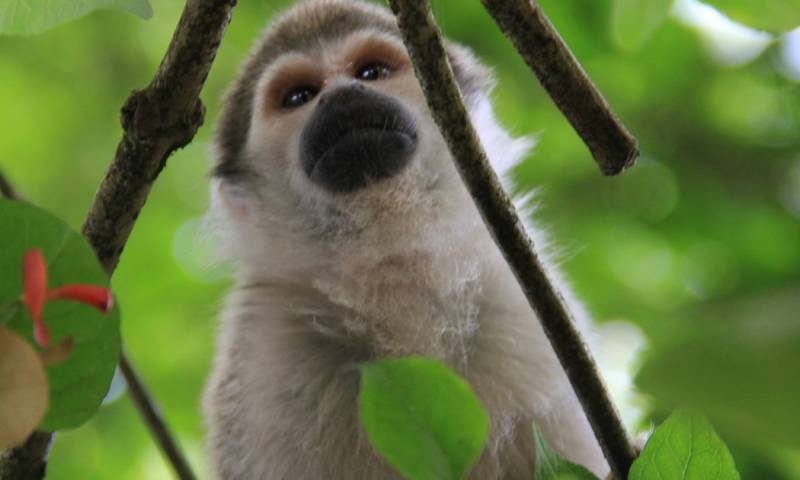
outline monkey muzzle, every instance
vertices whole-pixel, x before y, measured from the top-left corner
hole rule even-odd
[[[311,181],[332,192],[341,193],[353,192],[367,185],[397,175],[408,164],[417,146],[417,132],[410,114],[401,104],[392,98],[360,84],[355,84],[335,89],[322,95],[311,118],[301,136],[301,160],[304,171]]]

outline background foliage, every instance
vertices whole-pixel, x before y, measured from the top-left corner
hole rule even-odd
[[[707,380],[719,372],[726,393],[747,408],[770,400],[770,412],[798,399],[796,387],[781,394],[759,396],[761,391],[790,381],[796,367],[800,298],[800,47],[787,36],[769,37],[720,24],[713,12],[681,0],[668,17],[661,1],[545,0],[540,1],[597,84],[642,143],[643,158],[637,167],[620,178],[602,178],[584,146],[476,1],[436,0],[435,12],[446,33],[470,46],[496,70],[499,82],[495,96],[501,120],[517,134],[536,135],[540,142],[534,154],[516,171],[520,190],[541,189],[539,218],[552,230],[567,272],[600,324],[601,356],[609,381],[624,391],[626,375],[615,366],[639,345],[635,324],[657,351],[653,363],[670,362],[676,345],[695,345],[725,335],[731,324],[752,334],[725,337],[704,374]],[[115,11],[99,11],[36,37],[0,37],[0,165],[29,199],[79,227],[120,136],[117,112],[130,91],[150,80],[172,34],[183,2],[172,0],[156,3],[149,22]],[[240,2],[203,95],[210,112],[194,143],[171,159],[137,224],[113,281],[115,294],[126,307],[121,327],[127,350],[140,367],[199,470],[204,473],[199,399],[211,356],[216,311],[227,281],[220,269],[207,266],[197,230],[207,203],[208,141],[224,89],[253,40],[274,12],[291,1]],[[105,406],[89,424],[59,435],[52,454],[49,479],[169,478],[168,472],[127,397]],[[742,478],[800,479],[800,455],[777,422],[740,429],[741,409],[711,419],[730,446]],[[772,357],[764,356],[754,332],[780,334],[787,345]],[[753,338],[745,350],[764,362],[756,369],[745,356],[730,364],[724,360],[742,354],[736,341]],[[747,2],[713,1],[748,22]],[[680,333],[699,324],[709,333],[687,343]],[[639,3],[653,7],[632,17],[620,14],[619,8]],[[654,403],[639,403],[652,418],[662,420],[666,412]],[[750,24],[770,29],[776,23],[760,18]],[[690,374],[696,364],[685,361],[679,367]],[[677,349],[682,360],[698,351]],[[679,385],[667,390],[682,401]],[[794,1],[771,1],[772,9]],[[794,21],[775,14],[779,22]]]

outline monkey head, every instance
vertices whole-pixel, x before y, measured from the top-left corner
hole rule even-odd
[[[314,0],[300,4],[274,21],[253,50],[236,82],[228,93],[216,134],[216,164],[213,172],[218,188],[216,193],[231,216],[239,219],[238,231],[249,230],[248,236],[284,239],[283,249],[314,239],[329,248],[339,242],[370,241],[386,248],[401,240],[408,247],[412,230],[418,238],[442,228],[443,223],[477,218],[451,160],[448,149],[430,114],[392,13],[382,8],[354,0]],[[528,145],[512,140],[496,122],[488,100],[492,77],[467,49],[448,43],[448,56],[461,92],[487,148],[496,145],[507,162],[519,158]]]

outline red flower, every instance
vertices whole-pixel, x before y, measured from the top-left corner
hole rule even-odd
[[[29,311],[34,324],[33,336],[36,342],[45,348],[50,342],[50,336],[48,328],[41,316],[44,305],[47,301],[60,299],[67,300],[74,300],[91,306],[104,313],[108,312],[113,306],[113,298],[109,288],[91,285],[69,284],[48,291],[47,282],[47,269],[42,252],[38,249],[31,249],[25,255],[23,261],[23,282],[24,286],[23,301]]]

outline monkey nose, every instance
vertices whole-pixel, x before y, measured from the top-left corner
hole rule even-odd
[[[344,86],[334,88],[322,94],[318,100],[318,104],[320,107],[325,105],[330,102],[345,104],[356,100],[363,95],[367,93],[368,87],[360,83],[351,83]]]
[[[417,146],[417,132],[411,115],[400,102],[391,97],[359,83],[333,88],[321,96],[313,114],[301,135],[301,161],[304,172],[312,182],[333,193],[346,193],[355,191],[373,183],[392,177],[400,173],[409,162]]]

